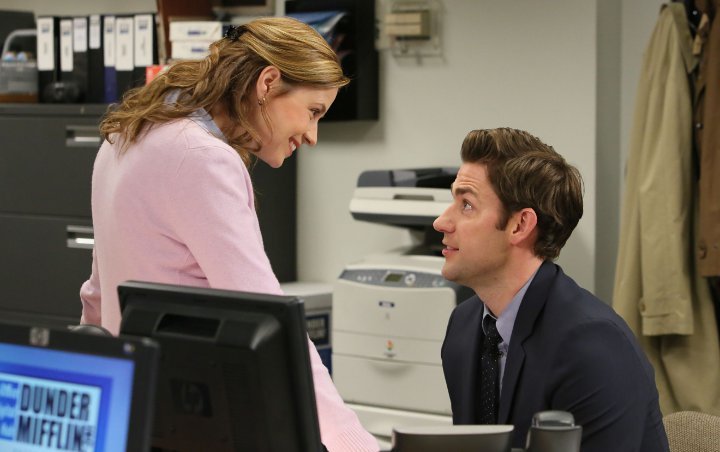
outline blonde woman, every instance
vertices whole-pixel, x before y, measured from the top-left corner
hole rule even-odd
[[[128,92],[119,105],[111,108],[99,126],[105,139],[96,158],[92,180],[92,207],[95,242],[91,278],[81,286],[82,323],[101,325],[117,335],[121,317],[116,291],[117,284],[130,279],[276,294],[282,293],[263,247],[247,165],[256,158],[276,168],[303,144],[316,145],[318,122],[334,102],[338,89],[348,83],[334,52],[311,27],[290,18],[263,18],[229,30],[226,37],[210,45],[210,55],[203,60],[176,63],[148,85]],[[363,429],[354,413],[343,404],[313,345],[309,342],[322,440],[328,451],[378,451],[375,439]]]

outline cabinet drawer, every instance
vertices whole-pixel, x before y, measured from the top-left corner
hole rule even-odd
[[[69,323],[79,323],[81,308],[79,293],[80,286],[89,276],[91,271],[92,251],[89,247],[82,246],[85,241],[91,239],[90,219],[49,218],[0,214],[0,255],[2,259],[0,266],[0,286],[3,290],[0,296],[0,310],[16,311],[33,315],[68,318]]]
[[[15,117],[2,115],[0,119],[0,135],[2,142],[0,149],[0,212],[8,213],[90,217],[91,213],[90,200],[91,176],[95,156],[100,145],[100,137],[97,127],[99,116],[23,116]]]

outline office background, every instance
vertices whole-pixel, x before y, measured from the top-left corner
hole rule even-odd
[[[333,282],[344,265],[372,252],[381,252],[410,242],[406,230],[353,221],[347,209],[359,172],[369,169],[459,165],[459,146],[470,129],[505,126],[526,129],[552,145],[580,170],[585,180],[585,215],[558,261],[573,278],[609,303],[612,292],[622,180],[632,119],[634,98],[643,53],[663,1],[655,0],[442,0],[442,57],[418,60],[393,57],[389,51],[380,51],[380,120],[321,124],[318,146],[298,152],[298,276],[300,280]],[[0,9],[34,10],[39,15],[82,15],[111,12],[126,13],[156,10],[155,0],[68,0],[61,2],[46,0],[0,0]]]

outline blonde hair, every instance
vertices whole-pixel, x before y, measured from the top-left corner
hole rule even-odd
[[[111,106],[100,124],[100,130],[104,138],[112,143],[112,139],[119,138],[122,152],[152,126],[188,116],[201,107],[208,111],[217,104],[222,104],[233,124],[232,130],[223,130],[231,145],[248,164],[251,158],[246,148],[251,141],[259,141],[258,135],[249,120],[252,104],[258,101],[252,95],[257,78],[265,67],[274,66],[279,70],[284,84],[279,93],[287,92],[295,86],[308,86],[322,89],[343,87],[350,82],[344,75],[337,56],[324,39],[311,27],[295,19],[280,17],[269,17],[255,20],[239,27],[222,39],[211,44],[209,56],[202,60],[177,62],[146,86],[129,90],[118,105]],[[165,101],[170,92],[179,92],[175,103]],[[270,126],[263,102],[260,106],[265,121]],[[244,133],[230,139],[236,126]]]

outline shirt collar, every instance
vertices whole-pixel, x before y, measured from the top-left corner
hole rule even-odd
[[[197,124],[206,131],[212,135],[226,143],[228,142],[227,139],[221,130],[213,120],[207,111],[203,108],[199,108],[190,114],[188,118]],[[180,90],[175,90],[167,94],[165,101],[166,104],[171,104],[176,102],[180,94]]]
[[[537,269],[514,296],[509,304],[499,317],[495,317],[488,308],[484,304],[483,320],[486,315],[489,315],[496,318],[496,327],[503,343],[507,347],[509,344],[517,314],[523,298],[535,276],[537,273]],[[483,331],[487,334],[484,330],[484,322],[483,325]]]

